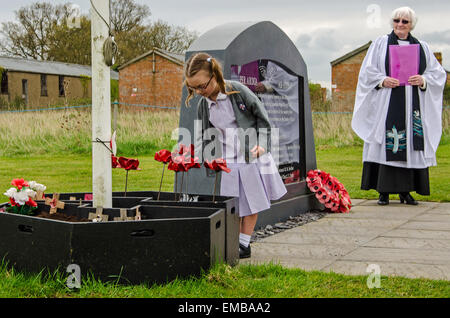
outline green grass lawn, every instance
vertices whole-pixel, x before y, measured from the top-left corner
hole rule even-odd
[[[23,178],[30,181],[34,180],[47,186],[47,193],[58,192],[92,192],[92,161],[90,155],[82,154],[71,154],[66,156],[58,155],[53,156],[45,155],[30,157],[18,157],[12,158],[0,157],[1,164],[0,169],[0,187],[5,191],[10,187],[10,183],[13,178]],[[317,164],[318,168],[328,172],[339,179],[349,191],[351,198],[377,199],[377,192],[373,190],[369,191],[360,190],[360,185],[362,169],[362,149],[358,147],[334,147],[317,149]],[[430,168],[430,178],[431,196],[414,195],[416,199],[424,201],[431,201],[450,202],[450,143],[439,146],[437,154],[438,166]],[[129,171],[128,191],[158,190],[162,171],[162,164],[154,160],[152,155],[134,157],[140,160],[141,171]],[[113,181],[113,191],[123,191],[125,187],[125,178],[126,174],[123,169],[113,169],[112,173]],[[173,191],[174,173],[166,169],[163,184],[162,191]],[[3,196],[3,201],[7,201],[7,197]]]
[[[226,265],[218,265],[200,277],[173,281],[167,284],[150,286],[144,285],[127,286],[110,283],[103,283],[90,279],[82,281],[81,289],[71,291],[66,286],[66,277],[58,273],[45,277],[41,275],[27,275],[9,270],[4,266],[0,266],[0,297],[63,297],[86,298],[90,297],[101,298],[148,298],[274,298],[359,298],[368,297],[372,298],[436,297],[448,297],[450,293],[450,282],[433,280],[417,279],[410,279],[398,277],[381,277],[380,288],[367,288],[367,276],[348,276],[339,274],[314,271],[309,272],[298,269],[289,269],[273,264],[265,265],[244,265],[233,267]]]
[[[198,278],[178,280],[164,285],[146,286],[121,286],[111,283],[103,283],[93,280],[83,280],[81,290],[71,292],[66,286],[67,274],[31,275],[20,273],[0,264],[0,297],[174,297],[178,298],[191,297],[233,298],[240,297],[272,297],[287,298],[310,297],[450,297],[450,282],[421,279],[411,279],[396,277],[382,277],[381,288],[369,289],[366,284],[367,276],[351,276],[313,271],[309,272],[297,269],[289,269],[276,265],[247,265],[232,267],[220,265]],[[66,156],[58,155],[19,156],[14,158],[0,157],[0,186],[6,192],[13,178],[24,178],[28,180],[34,180],[47,186],[47,193],[58,192],[77,192],[92,191],[91,156],[87,154],[71,154]],[[362,151],[361,147],[320,147],[317,151],[317,167],[337,177],[348,189],[352,198],[363,198],[374,199],[378,196],[375,191],[363,191],[359,189],[362,167],[361,159]],[[418,200],[450,201],[450,142],[439,147],[437,154],[438,166],[430,168],[431,196],[427,197],[416,196]],[[137,156],[140,161],[141,171],[130,171],[129,177],[128,191],[158,190],[163,165],[155,161],[151,155]],[[123,191],[125,182],[125,171],[121,169],[113,169],[113,191]],[[172,191],[173,187],[174,174],[166,169],[163,191]],[[7,198],[3,196],[2,202],[6,202]]]

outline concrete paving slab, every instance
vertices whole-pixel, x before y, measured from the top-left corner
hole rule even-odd
[[[450,265],[437,265],[417,264],[401,263],[379,262],[375,263],[369,262],[361,262],[337,261],[324,268],[323,271],[338,273],[349,275],[360,275],[369,277],[371,273],[366,271],[369,265],[374,264],[378,265],[380,269],[380,276],[398,276],[410,278],[421,278],[437,280],[450,280]],[[381,278],[381,289],[383,286],[383,278]]]
[[[348,226],[344,226],[322,225],[318,226],[311,224],[306,224],[306,225],[288,230],[296,233],[305,233],[328,234],[340,234],[347,235],[370,236],[378,236],[392,230],[392,228],[372,227],[355,227],[350,225]]]
[[[390,201],[389,205],[385,206],[381,206],[377,204],[377,200],[368,200],[360,204],[360,205],[367,206],[376,206],[383,209],[392,208],[416,209],[428,209],[433,208],[440,205],[442,203],[435,202],[419,201],[419,204],[415,206],[400,203],[399,199],[394,196],[390,196]]]
[[[360,227],[375,228],[373,227],[389,228],[393,228],[398,227],[405,223],[405,220],[394,220],[372,219],[363,219],[341,218],[330,218],[324,217],[316,222],[307,224],[307,226],[330,226],[339,227],[343,226]]]
[[[261,242],[268,243],[277,243],[292,244],[303,245],[307,244],[322,245],[338,245],[347,244],[356,246],[361,245],[374,239],[377,235],[369,236],[361,236],[349,234],[350,235],[338,234],[304,233],[298,232],[286,231],[261,240]]]
[[[318,245],[312,244],[308,245],[286,244],[262,242],[257,242],[252,244],[252,258],[255,257],[261,259],[267,258],[269,261],[275,257],[292,257],[314,259],[334,259],[345,255],[354,250],[358,246],[352,245],[331,246],[325,245]]]
[[[416,211],[404,210],[406,209],[388,210],[382,209],[375,207],[370,207],[358,206],[353,208],[349,213],[331,213],[326,215],[327,218],[340,218],[347,219],[345,218],[362,219],[369,219],[388,220],[392,219],[396,220],[407,220],[427,212],[421,209]]]
[[[363,199],[352,199],[352,206],[356,206],[361,204],[369,200]]]
[[[388,237],[399,237],[408,238],[429,239],[437,239],[450,240],[450,231],[437,231],[429,230],[403,229],[394,229],[394,230],[386,232],[381,236]]]
[[[349,214],[338,214],[330,213],[317,221],[287,230],[252,244],[252,257],[248,260],[241,260],[243,264],[248,263],[277,262],[283,266],[300,268],[308,270],[322,270],[354,275],[370,275],[366,271],[368,264],[379,264],[381,268],[381,275],[428,278],[450,280],[450,203],[420,202],[418,206],[410,206],[398,203],[393,203],[386,207],[379,207],[375,200],[359,200]]]
[[[450,223],[448,222],[436,222],[416,221],[410,221],[405,224],[402,225],[398,228],[405,229],[413,229],[424,230],[443,231],[450,231]]]
[[[427,212],[427,213],[434,214],[440,214],[449,215],[450,213],[450,203],[442,203],[438,206],[434,207],[428,211]]]
[[[386,247],[391,248],[414,249],[433,249],[450,250],[450,240],[434,239],[403,238],[383,237],[377,237],[377,238],[366,242],[361,245],[367,247],[379,247],[383,248]]]
[[[411,219],[414,221],[424,221],[439,222],[450,223],[450,213],[448,214],[440,214],[426,213],[414,217],[414,218]]]
[[[437,265],[450,265],[450,250],[437,250],[415,249],[389,248],[360,247],[352,252],[342,257],[341,260],[352,261],[386,262],[407,263]]]

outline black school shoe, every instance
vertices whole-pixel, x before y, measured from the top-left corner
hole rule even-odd
[[[249,244],[248,248],[241,244],[239,244],[239,255],[240,259],[249,258],[250,258],[251,254],[251,248]]]

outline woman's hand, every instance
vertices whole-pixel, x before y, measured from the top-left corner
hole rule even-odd
[[[411,76],[408,80],[409,85],[418,86],[420,87],[424,85],[424,80],[422,76],[420,75],[413,75],[415,76]]]
[[[254,158],[257,158],[261,156],[261,155],[265,153],[265,149],[264,148],[257,145],[256,145],[250,150],[252,154],[253,159]]]
[[[386,88],[395,88],[399,86],[399,80],[391,77],[386,77],[383,82],[382,86]]]

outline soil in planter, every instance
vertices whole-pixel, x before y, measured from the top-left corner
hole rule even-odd
[[[51,214],[47,212],[43,211],[42,211],[35,215],[37,217],[50,219],[63,221],[70,222],[90,222],[92,221],[86,218],[80,218],[74,215],[68,215],[58,212]]]

